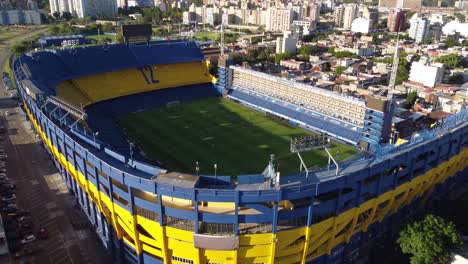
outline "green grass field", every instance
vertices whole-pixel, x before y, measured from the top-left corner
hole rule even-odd
[[[200,165],[200,174],[214,174],[213,163],[218,165],[217,175],[235,175],[262,173],[268,163],[270,154],[276,154],[278,168],[282,175],[298,171],[299,167],[299,160],[296,154],[291,154],[289,150],[290,138],[305,135],[311,133],[226,99],[207,99],[177,106],[156,108],[146,111],[129,114],[121,117],[119,121],[131,140],[152,159],[161,162],[164,166],[173,170],[189,173],[194,173],[196,160]],[[323,149],[302,153],[307,166],[325,165],[329,157]],[[340,152],[339,159],[344,159],[354,154],[356,150],[350,146],[333,143],[332,153]]]

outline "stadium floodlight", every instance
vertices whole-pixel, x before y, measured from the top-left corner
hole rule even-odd
[[[316,149],[325,149],[325,150],[329,156],[328,165],[328,171],[330,168],[331,161],[333,161],[336,167],[335,175],[338,175],[339,168],[338,164],[330,153],[329,149],[330,145],[330,140],[326,134],[322,134],[318,135],[313,135],[300,137],[291,139],[290,148],[291,153],[297,153],[300,161],[300,167],[299,169],[302,174],[303,169],[306,174],[306,178],[308,178],[309,170],[304,161],[300,153]],[[337,151],[337,159],[339,155]]]
[[[324,134],[319,134],[321,135],[313,135],[300,137],[291,139],[290,147],[290,151],[293,153],[297,153],[304,152],[316,149],[324,148],[329,146],[329,141],[328,137]]]

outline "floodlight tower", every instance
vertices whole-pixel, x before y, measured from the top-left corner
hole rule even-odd
[[[224,21],[222,21],[221,26],[221,31],[220,48],[220,56],[223,57],[224,57]]]
[[[381,144],[385,144],[390,142],[392,130],[392,121],[394,109],[393,98],[393,91],[395,87],[398,70],[399,60],[399,31],[397,37],[390,78],[388,88],[383,89],[376,95],[372,95],[368,97],[366,105],[366,112],[363,129],[363,134],[360,145],[364,149],[372,151],[377,151]],[[383,97],[384,91],[387,91],[387,96]]]
[[[393,89],[395,88],[396,79],[398,70],[399,62],[399,31],[397,34],[396,46],[395,50],[396,49],[394,54],[392,67],[391,74],[388,87],[387,99],[390,100],[392,100],[393,93]]]

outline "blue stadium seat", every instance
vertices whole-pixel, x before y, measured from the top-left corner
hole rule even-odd
[[[302,108],[299,106],[274,98],[251,91],[243,88],[235,87],[235,89],[230,92],[230,96],[235,99],[261,107],[270,111],[277,115],[282,116],[302,122],[314,129],[325,132],[331,135],[346,141],[354,143],[358,143],[360,141],[361,135],[359,128],[348,123]]]

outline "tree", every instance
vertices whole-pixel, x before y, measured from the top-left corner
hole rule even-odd
[[[11,48],[12,53],[17,57],[18,57],[27,52],[28,47],[22,43],[15,43]]]
[[[437,59],[436,61],[444,64],[444,66],[448,69],[453,69],[463,67],[463,59],[456,54],[457,53],[453,53],[451,54],[445,55],[438,58]]]
[[[113,25],[111,24],[113,23],[105,23],[102,28],[104,32],[112,32],[114,29]]]
[[[412,91],[410,92],[409,92],[406,99],[403,104],[406,109],[408,109],[412,108],[412,107],[416,101],[418,95],[417,91]]]
[[[257,44],[261,42],[262,41],[262,37],[260,36],[255,36],[251,38],[251,43],[253,44]]]
[[[466,19],[466,16],[460,13],[456,13],[455,15],[460,22],[464,23]]]
[[[57,26],[55,25],[51,27],[50,26],[49,31],[51,35],[55,35],[59,34],[60,30],[61,29]]]
[[[445,42],[445,44],[448,48],[453,47],[458,45],[458,42],[453,38],[448,38]]]
[[[61,17],[67,21],[70,21],[72,18],[72,14],[69,12],[63,12]]]
[[[58,12],[54,12],[53,15],[53,16],[57,21],[60,17],[60,13]]]
[[[468,47],[468,39],[464,39],[466,40],[463,40],[462,45],[464,47]]]
[[[427,264],[438,263],[442,264],[451,262],[451,252],[462,245],[462,241],[453,223],[446,221],[440,217],[429,214],[422,220],[413,222],[405,226],[400,232],[397,242],[402,250],[403,253],[412,255],[410,258],[412,264]]]
[[[305,56],[314,55],[319,51],[319,48],[317,46],[313,45],[314,46],[308,46],[304,45],[298,49],[300,54]]]
[[[460,84],[458,85],[464,84],[464,79],[463,74],[455,74],[451,76],[450,75],[449,82],[449,83],[454,84]]]
[[[120,32],[118,33],[117,34],[115,39],[116,43],[124,43],[124,38],[122,33]]]
[[[334,75],[337,77],[339,77],[347,68],[348,67],[342,66],[337,66],[335,69]]]
[[[395,83],[398,84],[400,84],[409,79],[410,63],[405,59],[400,56],[397,72],[397,75]]]
[[[276,54],[275,59],[275,63],[278,64],[279,64],[281,60],[287,60],[292,58],[292,54],[288,51],[287,51],[284,53]]]

